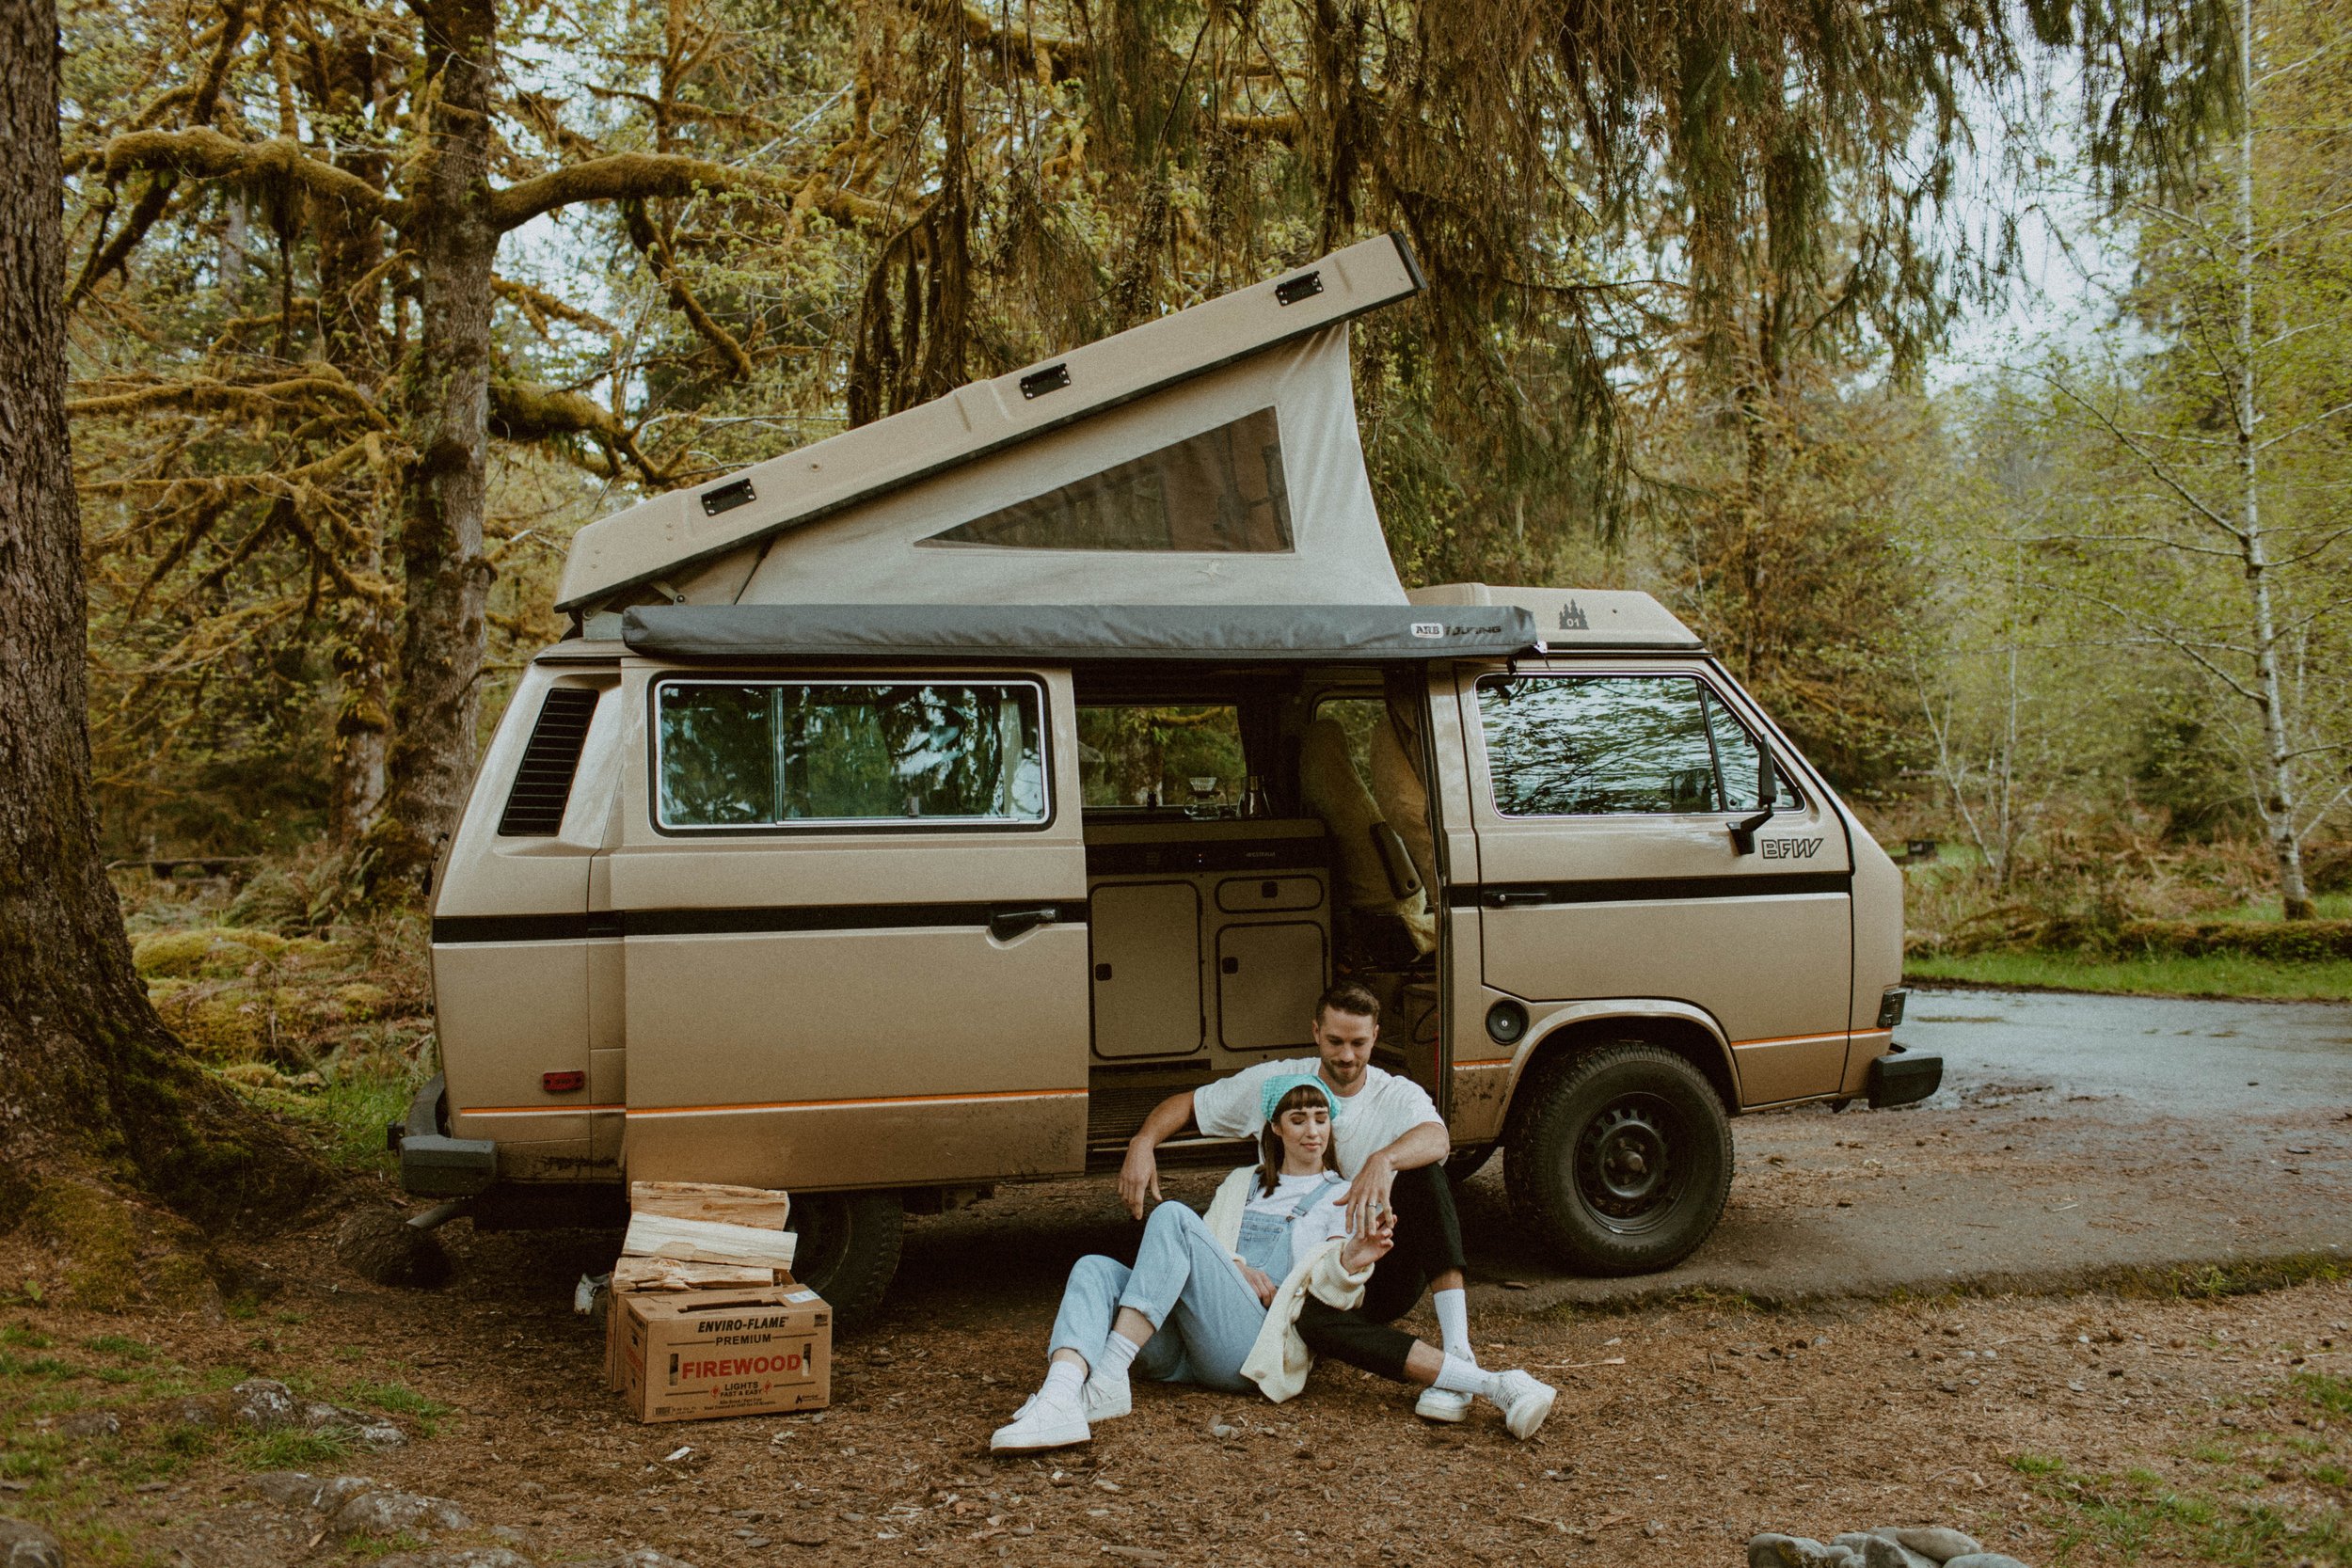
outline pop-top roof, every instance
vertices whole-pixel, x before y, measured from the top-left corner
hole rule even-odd
[[[1534,652],[1540,640],[1533,616],[1518,607],[1301,606],[1131,606],[742,605],[635,607],[623,617],[623,639],[633,654],[680,659],[774,658],[1051,662],[1125,660],[1290,662],[1426,660],[1462,657],[1508,657]]]
[[[1347,359],[1347,321],[1420,291],[1422,278],[1402,240],[1387,235],[1337,251],[1303,267],[700,485],[660,496],[580,529],[571,546],[557,608],[588,612],[660,599],[704,605],[771,603],[1402,603],[1363,465]]]

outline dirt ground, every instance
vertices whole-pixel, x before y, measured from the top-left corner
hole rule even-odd
[[[1078,1254],[1132,1248],[1134,1233],[1104,1181],[1019,1188],[966,1212],[911,1222],[905,1266],[881,1322],[837,1346],[834,1408],[817,1415],[640,1427],[601,1386],[601,1327],[570,1310],[574,1281],[611,1265],[612,1234],[476,1235],[463,1221],[444,1232],[457,1271],[432,1293],[370,1287],[328,1261],[325,1230],[254,1254],[272,1282],[257,1300],[209,1312],[106,1316],[66,1308],[55,1265],[20,1236],[0,1240],[0,1510],[55,1523],[80,1560],[199,1567],[357,1562],[427,1544],[419,1536],[342,1540],[254,1493],[255,1471],[352,1475],[456,1500],[479,1528],[437,1535],[434,1548],[489,1544],[492,1526],[543,1564],[652,1547],[695,1566],[847,1561],[1736,1564],[1758,1529],[1816,1536],[1883,1524],[1947,1523],[2030,1563],[2352,1563],[2352,1283],[2328,1258],[2115,1281],[2121,1290],[2059,1294],[1871,1293],[1775,1307],[1726,1290],[1613,1305],[1544,1300],[1523,1285],[1491,1170],[1467,1194],[1482,1359],[1529,1368],[1563,1389],[1549,1425],[1522,1445],[1484,1407],[1458,1429],[1419,1423],[1403,1390],[1329,1365],[1287,1406],[1194,1389],[1139,1386],[1135,1416],[1102,1427],[1090,1449],[1040,1459],[994,1460],[985,1441],[1035,1383],[1059,1280]],[[1993,1158],[2039,1110],[2026,1100],[1892,1117],[1743,1122],[1732,1221],[1753,1228],[1781,1211],[1867,1203],[1898,1143],[1916,1180]],[[410,1437],[391,1452],[339,1452],[333,1441],[192,1432],[159,1414],[175,1394],[223,1388],[251,1374],[390,1417]],[[2174,1198],[2172,1163],[2157,1132],[2136,1170],[2152,1215]],[[1169,1196],[1205,1200],[1214,1172],[1172,1180]],[[89,1435],[90,1410],[117,1411],[125,1430]]]

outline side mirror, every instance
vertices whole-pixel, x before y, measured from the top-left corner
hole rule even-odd
[[[1736,854],[1743,856],[1756,852],[1755,832],[1776,813],[1776,771],[1768,750],[1759,748],[1757,788],[1758,811],[1754,815],[1727,826]]]

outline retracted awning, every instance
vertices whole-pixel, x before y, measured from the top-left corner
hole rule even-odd
[[[1063,662],[1143,660],[1213,662],[1395,661],[1533,654],[1540,644],[1535,619],[1516,606],[1445,607],[1306,605],[1110,606],[764,605],[635,607],[624,615],[623,640],[634,654],[669,658],[962,659]]]

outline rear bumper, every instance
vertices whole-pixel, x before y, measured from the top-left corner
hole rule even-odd
[[[454,1139],[440,1132],[446,1079],[437,1075],[421,1087],[411,1103],[397,1143],[402,1190],[418,1196],[442,1198],[469,1196],[490,1187],[497,1175],[497,1147],[490,1139]]]
[[[1915,1103],[1931,1096],[1940,1085],[1944,1069],[1941,1056],[1912,1054],[1899,1045],[1892,1045],[1888,1053],[1870,1062],[1867,1084],[1867,1103],[1873,1110]]]

